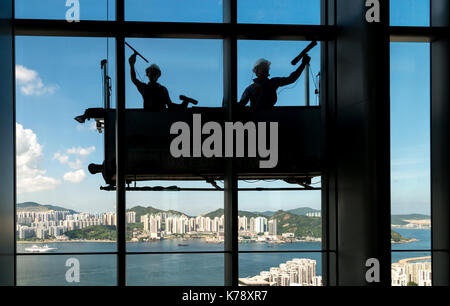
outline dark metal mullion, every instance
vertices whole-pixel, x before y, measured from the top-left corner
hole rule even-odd
[[[16,153],[16,145],[13,149],[14,151],[14,183],[13,181],[14,189],[14,223],[13,221],[14,227],[14,282],[14,286],[17,286],[17,255],[16,257],[17,249],[17,237],[16,230],[17,200],[17,182]],[[14,83],[13,88],[13,115],[14,123],[16,120],[16,99],[15,82],[16,78],[15,67],[16,57],[15,30],[13,26],[12,31],[12,57],[13,59],[12,64],[14,68],[13,71],[13,81]],[[15,18],[15,0],[12,0],[12,17],[13,23]],[[13,135],[15,145],[16,141],[16,130],[14,124],[14,137]]]
[[[444,36],[431,42],[430,47],[430,142],[431,151],[430,176],[431,193],[430,197],[431,203],[431,230],[432,284],[436,286],[448,286],[450,282],[450,258],[448,249],[450,245],[449,212],[449,203],[450,197],[449,193],[450,177],[449,145],[450,133],[449,123],[450,109],[448,105],[450,80],[449,70],[450,66],[449,53],[449,41],[448,36]],[[450,6],[448,0],[431,0],[430,5],[430,23],[431,27],[440,26],[447,30],[450,23]]]
[[[224,172],[224,213],[225,217],[224,238],[224,249],[226,252],[224,255],[224,284],[227,286],[237,286],[239,274],[238,265],[239,256],[238,251],[238,180],[237,178],[234,159],[230,158],[226,160]],[[235,31],[231,31],[224,36],[223,47],[223,54],[224,92],[224,105],[227,121],[233,121],[233,105],[237,100],[237,38]],[[223,0],[223,20],[232,30],[237,24],[237,0]]]
[[[117,80],[116,85],[117,89],[116,104],[116,188],[116,202],[117,246],[118,255],[117,260],[117,282],[118,286],[126,286],[126,217],[125,213],[126,207],[126,185],[125,178],[126,156],[127,152],[126,147],[126,137],[125,128],[126,128],[125,115],[125,38],[123,34],[119,32],[116,37],[116,74]],[[124,21],[124,0],[116,0],[116,19],[119,23]]]

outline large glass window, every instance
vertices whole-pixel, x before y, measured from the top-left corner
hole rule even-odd
[[[117,269],[116,265],[117,259],[116,255],[47,255],[44,254],[40,255],[27,255],[17,256],[17,284],[20,286],[116,286]]]
[[[133,214],[135,223],[128,225],[128,238],[127,251],[132,252],[149,252],[153,253],[164,252],[207,252],[224,250],[224,230],[223,191],[159,191],[151,192],[129,191],[127,195],[127,214]],[[161,186],[165,187],[174,186],[181,188],[196,188],[213,189],[211,185],[202,182],[172,181],[148,181],[138,183],[137,186]],[[193,257],[178,257],[188,260]],[[189,261],[184,263],[189,266]],[[131,256],[129,260],[136,258]]]
[[[32,19],[36,19],[75,20],[115,20],[115,0],[32,0],[15,0],[15,18]]]
[[[198,107],[222,107],[223,92],[222,41],[218,40],[166,39],[127,39],[127,41],[132,47],[140,52],[150,63],[145,62],[142,58],[137,57],[135,66],[136,76],[139,82],[148,83],[149,79],[146,74],[146,69],[155,63],[161,71],[161,75],[157,81],[167,88],[171,101],[177,104],[181,103],[179,96],[182,95],[198,100]],[[131,80],[128,59],[133,53],[131,49],[127,48],[126,55],[127,59],[126,80],[126,102],[127,108],[143,108],[143,99],[141,94]],[[189,107],[194,106],[190,103]]]
[[[254,66],[258,60],[263,59],[270,61],[270,74],[269,78],[280,77],[288,77],[302,65],[302,59],[295,66],[291,64],[291,61],[298,56],[300,52],[306,48],[310,43],[305,41],[270,41],[238,40],[238,98],[241,98],[246,88],[253,83],[256,76],[253,70]],[[309,105],[315,106],[319,105],[320,58],[320,46],[316,45],[308,54],[311,58],[309,65],[302,72],[299,78],[295,79],[293,83],[278,88],[277,93],[278,98],[276,106],[303,106],[307,105],[305,91],[309,87]],[[305,82],[307,76],[310,84],[307,86]]]
[[[34,260],[33,253],[79,253],[116,252],[116,225],[115,194],[99,191],[102,181],[101,176],[90,175],[87,166],[91,163],[102,163],[104,158],[104,145],[95,120],[91,119],[82,124],[73,119],[77,116],[82,115],[87,108],[96,107],[103,107],[103,87],[100,62],[108,57],[108,39],[101,38],[16,37],[16,131],[17,163],[17,209],[16,222],[17,252],[26,254],[18,263],[18,284],[30,284],[42,271],[50,280],[56,275],[44,272],[46,264],[52,262],[51,273],[66,271],[62,257],[56,256],[59,266],[48,257],[39,257]],[[94,269],[96,258],[100,268],[103,258],[91,256],[81,268],[81,273],[88,272],[83,268]],[[59,285],[65,272],[54,279]],[[32,269],[28,272],[29,267],[34,264],[40,266]],[[93,279],[91,283],[101,283],[100,279]],[[109,58],[114,63],[114,56],[112,51]],[[114,69],[110,69],[110,74],[114,80]]]
[[[390,0],[390,22],[391,26],[430,26],[430,0]]]
[[[224,254],[153,254],[151,255],[127,255],[127,285],[132,286],[224,286]]]
[[[241,23],[266,24],[292,24],[315,25],[320,25],[320,0],[238,0],[238,22]]]
[[[240,264],[239,279],[239,285],[244,286],[322,286],[322,254],[318,252],[316,253],[309,253],[305,252],[299,253],[250,253],[240,254],[239,259]]]
[[[222,0],[166,0],[162,1],[158,0],[125,0],[125,19],[131,21],[145,21],[168,22],[206,22],[215,23],[222,22]]]
[[[422,261],[431,261],[431,257],[422,253],[431,250],[430,163],[430,45],[425,43],[391,43],[391,188],[392,260],[393,264],[392,285],[431,285],[431,278],[410,280],[417,273],[431,274],[431,264],[417,264],[411,258],[422,258]],[[419,255],[416,251],[422,251]]]
[[[266,191],[239,191],[239,231],[238,235],[240,256],[239,271],[239,281],[241,285],[247,285],[290,286],[294,285],[307,286],[317,286],[322,285],[321,277],[322,253],[322,229],[321,190],[299,191],[278,191],[277,188],[295,188],[295,185],[273,181],[246,181],[240,181],[240,188],[246,190],[257,187],[271,189]],[[320,177],[312,179],[310,187],[320,188]]]

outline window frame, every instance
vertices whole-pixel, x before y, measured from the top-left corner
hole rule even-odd
[[[13,36],[54,36],[77,37],[107,37],[116,39],[117,111],[117,123],[118,131],[116,135],[117,144],[124,142],[125,79],[125,38],[131,37],[154,38],[174,38],[223,39],[224,106],[228,119],[233,120],[233,111],[231,101],[237,101],[237,41],[241,39],[254,40],[286,40],[307,41],[316,40],[321,42],[321,70],[326,71],[324,82],[332,82],[332,74],[327,72],[336,69],[336,59],[329,60],[332,52],[330,43],[335,43],[339,33],[338,27],[332,23],[336,16],[332,0],[321,0],[321,25],[283,25],[261,24],[242,24],[237,22],[237,0],[223,0],[223,23],[155,22],[139,22],[125,21],[125,0],[116,0],[116,19],[112,21],[84,21],[77,23],[69,23],[63,20],[17,19],[12,15]],[[248,251],[238,251],[238,227],[237,223],[238,209],[238,183],[232,160],[227,160],[225,172],[224,204],[225,218],[225,251],[203,252],[157,252],[161,254],[221,253],[225,258],[225,285],[237,285],[239,272],[239,253],[252,253]],[[41,254],[46,256],[71,255],[117,255],[117,285],[126,286],[126,257],[135,253],[126,251],[126,221],[125,217],[126,201],[126,192],[123,168],[126,152],[118,144],[117,161],[117,188],[116,193],[117,215],[117,234],[117,252],[74,253],[63,253]],[[317,252],[322,252],[322,273],[324,285],[337,285],[338,268],[336,259],[338,254],[335,242],[338,238],[336,227],[337,221],[336,210],[330,206],[327,178],[324,174],[322,189],[322,250]],[[448,27],[434,26],[432,22],[429,27],[386,26],[386,30],[392,42],[431,42],[440,37],[444,37]],[[15,284],[17,284],[17,272],[16,256],[40,256],[36,254],[17,253],[16,245],[14,245],[15,269]],[[329,86],[322,86],[321,102],[325,99],[331,98],[335,93],[327,91]],[[431,252],[449,252],[448,249],[434,250],[432,242]],[[254,253],[283,253],[279,251],[256,251]],[[311,253],[311,251],[291,251],[295,253]],[[144,255],[148,252],[140,252],[135,255]],[[432,241],[436,233],[432,233]],[[435,267],[433,264],[433,276]]]

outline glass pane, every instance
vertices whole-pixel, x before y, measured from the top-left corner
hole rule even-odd
[[[247,253],[239,255],[239,285],[244,286],[322,286],[322,253]]]
[[[318,189],[314,191],[262,191],[258,192],[244,191],[239,191],[239,251],[288,251],[321,250],[322,231],[321,208],[321,193]],[[244,182],[240,181],[239,188],[251,188],[255,187],[272,188],[295,188],[295,185],[279,182]],[[320,182],[320,178],[315,178],[313,184]]]
[[[392,43],[391,48],[391,209],[392,213],[391,220],[393,233],[392,234],[393,249],[431,249],[430,171],[430,44],[414,43]]]
[[[390,24],[393,26],[430,26],[430,0],[390,0]]]
[[[62,255],[32,255],[28,256],[17,256],[17,284],[20,286],[115,286],[117,273],[116,268],[117,257],[114,255],[74,255],[70,256]]]
[[[125,8],[126,20],[133,21],[147,21],[170,22],[206,22],[217,23],[222,22],[222,0],[192,0],[188,1],[182,0],[166,0],[162,1],[156,0],[125,0]]]
[[[431,253],[427,252],[394,252],[392,254],[392,261],[391,272],[392,286],[432,286],[432,276]]]
[[[148,83],[149,81],[145,71],[151,64],[156,64],[159,68],[161,74],[157,82],[167,88],[170,100],[174,103],[180,104],[179,96],[182,95],[192,98],[198,101],[198,107],[222,107],[223,94],[222,41],[218,40],[167,39],[127,39],[127,42],[147,58],[151,63],[147,63],[138,56],[135,66],[137,78],[139,82]],[[130,67],[127,60],[126,78],[127,82],[126,94],[127,108],[143,108],[143,98],[138,90],[131,80],[130,73]],[[131,56],[134,52],[129,48],[127,48],[127,58]],[[191,103],[188,108],[192,107]]]
[[[247,87],[253,83],[256,76],[252,71],[255,64],[259,59],[265,59],[271,62],[269,78],[288,77],[301,66],[302,60],[295,66],[291,65],[291,61],[303,50],[311,43],[300,41],[296,42],[290,41],[266,41],[240,40],[238,43],[238,97],[241,98]],[[295,82],[278,88],[277,93],[278,99],[275,106],[302,106],[306,105],[306,101],[305,90],[306,86],[305,81],[305,76],[309,74],[309,92],[310,106],[319,105],[319,95],[320,63],[320,45],[317,45],[308,53],[311,58],[309,73],[305,68],[298,79],[294,80]]]
[[[45,244],[49,244],[49,248],[56,248],[58,252],[74,251],[81,252],[92,252],[115,248],[116,235],[115,222],[115,194],[98,190],[103,183],[101,175],[93,176],[89,174],[88,167],[89,163],[102,163],[104,158],[103,136],[98,133],[95,120],[86,121],[83,125],[73,119],[77,116],[82,115],[87,108],[103,106],[103,86],[100,68],[100,61],[107,58],[107,38],[61,38],[39,37],[16,37],[16,122],[17,172],[17,233],[18,243],[28,243],[25,252],[46,252]],[[114,80],[114,69],[109,72]],[[109,61],[115,61],[112,54]],[[35,249],[27,248],[36,244]],[[111,242],[107,247],[104,242]]]
[[[276,24],[292,24],[315,25],[320,25],[320,0],[238,0],[238,22],[243,23]]]
[[[127,214],[132,215],[136,223],[128,224],[127,235],[128,240],[127,251],[132,252],[169,252],[210,251],[224,251],[224,239],[223,192],[178,191],[157,191],[153,192],[129,191],[127,195]],[[197,182],[151,181],[147,182],[139,182],[137,186],[175,186],[185,188],[212,188],[210,184]]]
[[[224,254],[164,254],[162,255],[127,255],[127,285],[134,286],[224,286]]]
[[[115,20],[115,0],[33,0],[15,0],[15,18],[34,19],[78,20]]]

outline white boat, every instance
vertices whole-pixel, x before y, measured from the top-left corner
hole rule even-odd
[[[56,250],[56,248],[51,248],[46,245],[40,246],[34,245],[31,247],[25,248],[26,253],[27,252],[38,253],[42,253],[54,250]]]

